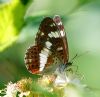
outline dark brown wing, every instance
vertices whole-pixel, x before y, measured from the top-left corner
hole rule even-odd
[[[39,30],[36,36],[35,42],[35,46],[30,47],[27,51],[26,54],[25,59],[25,63],[28,65],[26,65],[28,70],[32,73],[34,74],[36,73],[40,73],[48,69],[49,70],[50,70],[49,68],[56,67],[56,65],[64,64],[68,62],[68,51],[66,51],[67,47],[66,42],[67,44],[65,34],[63,38],[61,35],[61,30],[56,22],[55,23],[56,18],[54,18],[54,20],[52,18],[46,17],[41,23],[39,29]]]
[[[68,63],[69,58],[68,45],[66,36],[66,32],[65,32],[63,24],[61,20],[60,16],[56,15],[56,17],[55,15],[53,19],[57,26],[59,30],[60,35],[60,39],[56,40],[57,42],[55,43],[58,43],[56,47],[57,47],[57,52],[59,56],[60,54],[60,57],[63,61],[64,64]],[[62,48],[63,48],[63,49],[62,50]]]
[[[30,47],[31,48],[27,49],[25,57],[25,61],[27,69],[32,73],[34,74],[43,72],[45,67],[46,69],[50,67],[50,68],[53,67],[49,65],[58,64],[57,58],[56,58],[54,53],[52,53],[52,50],[51,50],[53,46],[53,43],[50,42],[50,37],[48,37],[48,35],[49,33],[57,31],[58,29],[56,25],[53,20],[54,19],[52,19],[48,17],[44,18],[40,25],[39,30],[36,36],[35,43],[35,45]]]
[[[44,18],[44,19],[41,23],[39,28],[39,32],[38,30],[35,41],[37,45],[38,44],[44,46],[46,41],[51,39],[51,37],[49,37],[49,34],[52,32],[58,31],[58,27],[57,26],[53,20],[52,18],[48,17]]]
[[[38,60],[39,60],[39,55],[41,47],[36,45],[37,46],[32,46],[27,49],[25,56],[25,63],[28,70],[32,73],[39,73],[39,65],[37,64],[40,64]]]
[[[67,63],[69,59],[68,46],[67,42],[66,35],[64,28],[64,27],[60,18],[60,16],[55,16],[53,19],[49,17],[45,18],[41,23],[39,29],[39,30],[36,36],[36,43],[41,45],[44,46],[46,41],[48,41],[52,43],[51,51],[54,53],[52,54],[56,53],[56,54],[62,62],[64,64],[66,64]]]
[[[45,72],[49,72],[47,73],[51,72],[56,71],[54,70],[58,67],[57,66],[61,64],[61,62],[57,56],[55,55],[57,54],[51,53],[53,52],[48,53],[49,54],[47,57],[47,52],[46,50],[50,51],[46,48],[45,47],[42,51],[41,46],[37,45],[34,46],[32,46],[28,49],[27,50],[25,56],[25,60],[26,66],[29,71],[34,74],[44,73]]]
[[[34,74],[41,73],[40,68],[41,62],[40,61],[41,59],[44,63],[43,59],[44,60],[46,61],[46,64],[43,65],[48,66],[54,62],[52,61],[54,61],[52,56],[50,54],[48,58],[49,59],[45,58],[48,56],[43,55],[45,56],[41,55],[43,56],[40,55],[41,51],[41,49],[42,49],[40,45],[37,45],[29,47],[29,49],[27,49],[25,56],[25,60],[26,66],[29,71]],[[41,68],[42,68],[42,67],[41,66]],[[44,68],[44,67],[43,66],[43,68]]]

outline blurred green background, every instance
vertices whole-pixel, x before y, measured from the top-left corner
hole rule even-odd
[[[100,97],[100,45],[100,0],[0,0],[0,88],[4,87],[4,83],[5,84],[10,81],[14,82],[22,78],[27,77],[31,77],[35,78],[36,76],[33,75],[28,72],[25,66],[24,59],[25,52],[26,50],[29,46],[34,44],[34,38],[38,30],[39,26],[40,23],[43,18],[47,16],[53,17],[55,15],[60,15],[64,24],[67,36],[69,48],[70,60],[75,54],[82,55],[74,60],[74,65],[78,65],[78,70],[80,75],[84,75],[84,77],[81,81],[90,87],[88,88],[90,88],[94,91],[95,97]]]

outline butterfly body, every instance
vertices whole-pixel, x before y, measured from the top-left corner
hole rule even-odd
[[[69,58],[68,47],[66,35],[64,28],[64,27],[61,21],[60,16],[56,15],[53,19],[49,17],[44,18],[40,25],[40,26],[35,39],[35,45],[32,46],[28,49],[27,50],[25,56],[25,60],[26,66],[29,71],[34,74],[39,74],[45,72],[53,72],[57,69],[55,68],[59,68],[60,71],[63,71],[66,67],[72,65],[68,62]]]

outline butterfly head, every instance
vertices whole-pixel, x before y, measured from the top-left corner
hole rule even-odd
[[[71,66],[73,62],[68,62],[67,64],[66,62],[66,67],[67,67]]]

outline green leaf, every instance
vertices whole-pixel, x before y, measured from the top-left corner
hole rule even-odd
[[[6,3],[0,4],[0,51],[2,51],[13,43],[14,43],[16,39],[17,39],[21,29],[23,27],[24,23],[24,16],[28,7],[28,6],[32,0],[25,0],[23,3],[23,0],[10,0],[10,1]]]

